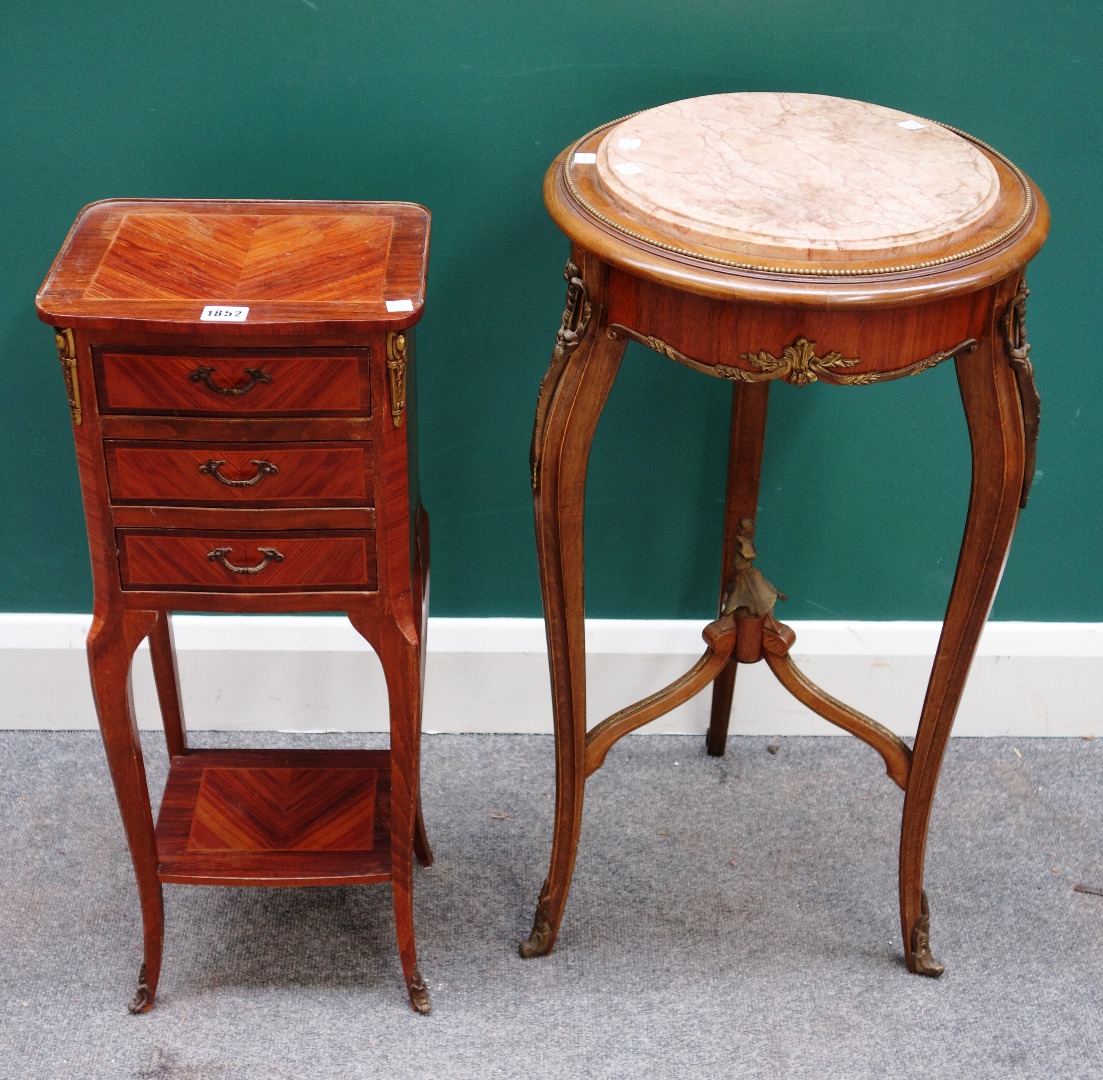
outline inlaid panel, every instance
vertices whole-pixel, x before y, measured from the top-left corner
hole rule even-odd
[[[96,373],[100,411],[106,413],[165,413],[199,415],[268,415],[367,414],[369,410],[366,353],[351,350],[337,354],[297,355],[238,352],[230,354],[147,354],[105,350],[97,356]]]
[[[375,771],[362,769],[210,768],[203,771],[187,843],[188,851],[223,851],[370,850],[372,844],[371,826],[374,818]]]
[[[366,506],[372,503],[372,444],[297,444],[157,443],[106,441],[103,447],[113,503],[194,504],[216,506]]]
[[[182,531],[167,533],[120,530],[116,532],[123,589],[202,590],[256,592],[264,591],[326,589],[375,589],[377,582],[374,532],[326,532],[320,535],[247,533],[199,534]]]
[[[173,758],[156,828],[160,878],[165,881],[234,884],[315,884],[387,879],[390,872],[390,767],[386,751],[201,750]]]
[[[252,302],[308,299],[314,302],[340,300],[350,296],[379,297],[385,277],[393,222],[387,218],[363,219],[339,214],[283,215],[173,214],[137,210],[124,215],[105,257],[84,293],[84,300],[188,300],[241,304]],[[168,245],[176,254],[170,262],[159,257]],[[157,274],[149,273],[150,264],[157,263]]]
[[[411,203],[297,202],[247,200],[105,200],[84,208],[35,301],[41,317],[57,326],[97,328],[113,335],[122,319],[130,330],[249,338],[257,330],[348,336],[409,327],[419,320],[424,300],[430,217],[425,208]]]

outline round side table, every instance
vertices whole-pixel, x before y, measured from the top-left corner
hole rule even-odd
[[[1025,265],[1042,246],[1050,223],[1045,200],[1024,173],[991,147],[943,125],[875,105],[816,95],[752,92],[701,97],[652,109],[595,129],[559,154],[547,174],[543,191],[550,214],[572,243],[565,308],[548,372],[540,387],[531,456],[539,566],[553,691],[557,780],[551,865],[522,956],[545,954],[555,945],[577,850],[585,783],[618,739],[714,684],[708,752],[723,755],[737,664],[764,660],[786,688],[813,711],[874,747],[904,794],[899,867],[900,914],[907,967],[933,977],[943,970],[931,954],[929,909],[922,884],[928,822],[940,765],[969,669],[1032,478],[1040,406],[1025,336]],[[794,633],[773,616],[777,591],[755,567],[754,530],[768,391],[775,380],[803,388],[817,382],[856,387],[914,375],[953,360],[972,446],[972,483],[963,542],[914,745],[810,683],[790,659]],[[698,372],[732,381],[733,395],[719,616],[704,629],[705,654],[686,675],[588,730],[586,716],[583,575],[584,490],[592,436],[630,339]]]

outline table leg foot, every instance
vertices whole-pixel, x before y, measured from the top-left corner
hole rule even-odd
[[[547,891],[548,886],[546,882],[539,898],[530,935],[527,939],[520,943],[519,950],[521,957],[530,958],[549,953],[553,947],[554,939],[553,929],[546,909]]]
[[[935,960],[930,950],[930,918],[929,905],[925,890],[921,894],[921,913],[912,930],[910,946],[907,956],[908,970],[916,974],[937,978],[944,972],[944,965]]]
[[[138,1014],[150,1011],[153,1005],[154,993],[149,984],[147,976],[147,966],[144,962],[140,967],[135,995],[128,1006],[129,1013]]]
[[[413,920],[412,885],[411,867],[407,863],[405,868],[398,868],[392,882],[397,939],[402,967],[411,1006],[415,1011],[426,1014],[431,1010],[428,989],[418,967]]]
[[[431,1003],[428,988],[418,968],[415,966],[407,980],[407,986],[410,1002],[413,1010],[423,1015],[428,1015],[431,1011]]]

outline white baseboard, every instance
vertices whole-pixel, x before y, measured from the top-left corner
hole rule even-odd
[[[192,616],[174,618],[187,722],[191,729],[324,731],[385,730],[388,724],[385,691],[380,665],[343,617]],[[985,630],[955,728],[958,735],[1103,736],[1103,624],[996,623]],[[441,619],[430,620],[424,727],[427,732],[550,733],[552,729],[543,625],[539,619]],[[793,654],[808,676],[832,693],[906,736],[913,734],[938,634],[936,622],[794,622],[798,640]],[[0,614],[0,729],[82,729],[96,726],[82,644],[91,619],[88,615]],[[702,651],[701,622],[592,619],[587,625],[590,725],[684,673]],[[837,731],[790,698],[761,663],[740,670],[731,732],[775,735],[832,734]],[[707,693],[642,730],[652,733],[702,733],[708,725]],[[144,646],[135,663],[135,698],[140,727],[157,729],[159,722],[148,656]]]

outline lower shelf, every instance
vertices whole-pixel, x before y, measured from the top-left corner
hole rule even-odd
[[[167,883],[234,885],[341,885],[391,880],[390,821],[390,768],[388,751],[308,750],[198,750],[173,758],[156,827],[160,880]]]

